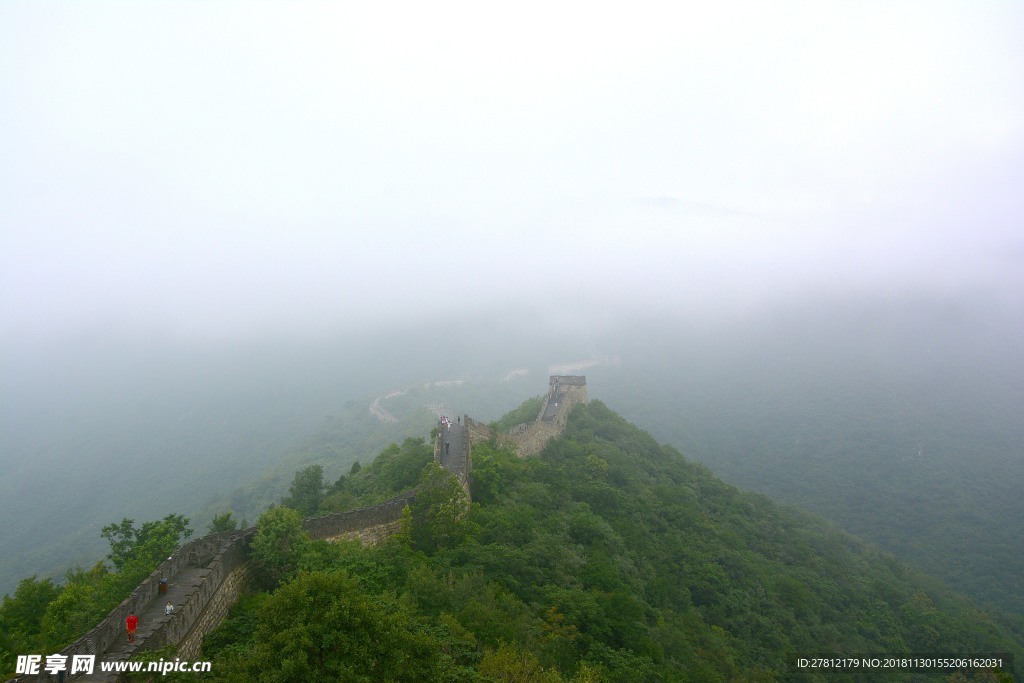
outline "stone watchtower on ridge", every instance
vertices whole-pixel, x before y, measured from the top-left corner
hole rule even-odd
[[[558,425],[558,434],[564,429],[569,413],[576,404],[587,402],[586,376],[579,376],[554,375],[549,377],[549,391],[537,420]]]
[[[575,406],[588,400],[585,376],[553,375],[549,379],[549,390],[536,421],[518,434],[512,435],[517,443],[517,451],[520,457],[539,454],[549,440],[561,434],[564,430],[570,413]]]
[[[552,375],[549,379],[549,389],[540,411],[533,422],[516,425],[503,438],[514,447],[518,455],[522,457],[539,454],[549,440],[561,434],[564,430],[570,413],[577,404],[588,402],[586,378],[582,376]],[[485,440],[493,436],[488,426],[466,417],[471,440]]]

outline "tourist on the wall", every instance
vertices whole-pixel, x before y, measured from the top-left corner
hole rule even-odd
[[[126,627],[129,643],[134,643],[135,635],[138,623],[138,618],[132,610],[126,618]]]

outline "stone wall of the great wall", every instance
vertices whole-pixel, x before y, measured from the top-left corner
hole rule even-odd
[[[377,505],[349,511],[308,518],[303,523],[304,530],[315,540],[335,541],[352,538],[358,539],[365,545],[371,545],[397,532],[402,511],[406,505],[411,504],[415,497],[415,491],[411,490]]]
[[[183,659],[196,659],[200,657],[203,637],[227,617],[231,607],[242,594],[251,575],[251,564],[248,560],[248,545],[256,529],[251,528],[239,534],[239,542],[233,544],[211,563],[211,572],[189,597],[184,608],[186,615],[190,610],[195,614],[194,618],[179,621],[176,614],[167,624],[168,629],[162,644],[177,644],[177,654]]]
[[[563,432],[572,409],[578,404],[588,402],[586,378],[582,376],[551,376],[549,382],[549,390],[544,402],[534,422],[516,425],[506,434],[496,434],[489,426],[466,417],[466,422],[471,441],[478,442],[496,439],[500,445],[511,446],[520,457],[538,455],[549,441]]]
[[[77,654],[96,655],[98,661],[124,633],[125,618],[132,611],[141,614],[158,596],[161,579],[173,577],[186,569],[203,569],[202,577],[171,616],[146,636],[139,648],[150,651],[172,643],[183,660],[201,658],[202,638],[223,620],[244,589],[251,573],[248,551],[254,528],[206,536],[185,544],[163,563],[96,627],[60,652],[67,657]],[[493,439],[515,447],[520,456],[538,454],[549,439],[563,432],[571,408],[587,399],[585,378],[552,376],[547,398],[536,420],[530,425],[519,425],[507,435],[493,433],[489,426],[464,415],[465,462],[460,463],[456,475],[468,494],[471,467],[470,444]],[[333,541],[354,537],[366,545],[381,541],[399,530],[402,510],[416,498],[414,489],[375,506],[304,519],[303,528],[313,539]],[[44,674],[37,676],[21,676],[13,681],[58,681],[58,676]],[[435,442],[435,459],[440,460],[440,443]],[[557,410],[548,410],[554,401]],[[79,676],[64,678],[70,682]]]
[[[176,645],[178,657],[195,660],[200,657],[203,637],[223,620],[244,589],[252,570],[248,557],[248,547],[256,528],[207,536],[185,544],[163,563],[96,627],[59,653],[69,657],[78,654],[96,655],[98,662],[118,639],[123,640],[125,619],[131,611],[141,614],[159,595],[160,579],[176,576],[185,569],[201,568],[205,571],[197,585],[189,592],[183,604],[177,606],[172,616],[145,636],[143,643],[141,630],[139,650],[154,650],[169,644]],[[414,499],[416,491],[410,491],[380,504],[364,508],[305,519],[302,527],[314,539],[332,541],[348,538],[359,539],[365,546],[376,543],[399,531],[402,509]],[[36,676],[20,676],[13,681],[59,681],[57,675],[43,674]],[[64,679],[74,681],[77,676]]]
[[[70,660],[73,655],[95,655],[98,660],[119,640],[124,638],[125,619],[131,611],[140,614],[159,596],[161,579],[172,577],[189,568],[205,568],[206,572],[197,586],[187,595],[183,604],[176,609],[172,617],[147,634],[141,649],[148,650],[157,649],[169,643],[180,644],[196,627],[220,595],[226,606],[223,610],[224,615],[239,593],[222,590],[226,578],[246,563],[247,548],[253,529],[209,535],[186,543],[161,564],[117,607],[93,629],[59,652]],[[12,680],[19,681],[59,681],[58,675],[42,673],[37,676],[23,676]],[[77,676],[67,676],[64,680],[74,680]]]

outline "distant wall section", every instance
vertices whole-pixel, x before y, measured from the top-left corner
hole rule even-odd
[[[323,540],[334,542],[345,539],[358,539],[365,545],[372,545],[398,532],[402,510],[415,499],[415,490],[411,490],[377,505],[338,513],[308,518],[303,523],[304,530],[315,540]]]
[[[564,430],[570,413],[575,406],[588,401],[585,376],[552,375],[549,379],[549,389],[537,418],[531,423],[522,423],[511,428],[507,434],[496,434],[489,426],[466,417],[466,422],[471,440],[478,442],[495,439],[501,444],[511,446],[521,458],[539,454],[550,439],[560,435]]]

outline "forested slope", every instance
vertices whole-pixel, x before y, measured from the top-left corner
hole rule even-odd
[[[644,319],[635,325],[650,332],[622,342],[623,368],[595,369],[588,378],[619,411],[663,441],[675,445],[728,482],[818,513],[989,606],[1024,619],[1024,532],[1024,376],[1023,315],[985,314],[986,302],[949,300],[824,301],[764,313],[765,320],[742,321],[715,331],[694,329],[686,336]]]
[[[378,547],[311,542],[301,534],[300,514],[275,507],[261,518],[254,551],[264,582],[206,642],[205,653],[214,659],[214,680],[582,680],[640,681],[819,680],[792,666],[798,653],[959,653],[1019,651],[1021,646],[969,602],[815,517],[779,507],[767,498],[730,487],[596,402],[575,409],[564,436],[550,443],[540,458],[521,459],[492,445],[474,446],[473,505],[460,499],[458,486],[431,464],[428,449],[411,442],[391,450],[335,488],[351,494],[364,489],[359,479],[372,473],[374,496],[388,488],[388,472],[396,473],[394,490],[404,486],[416,458],[422,459],[421,494],[405,518],[404,532]],[[859,673],[832,675],[829,680],[949,680],[949,674]]]

